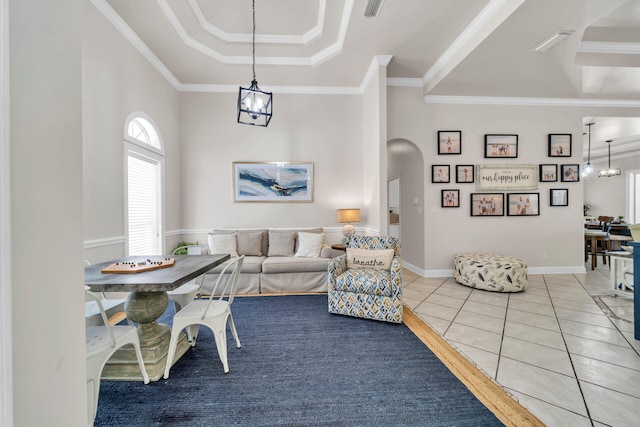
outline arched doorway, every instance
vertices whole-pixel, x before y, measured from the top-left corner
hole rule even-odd
[[[394,139],[387,142],[387,180],[394,182],[397,178],[398,188],[398,206],[390,206],[390,211],[397,209],[397,212],[390,212],[388,216],[395,220],[397,215],[401,244],[402,242],[403,266],[421,275],[425,268],[424,204],[424,161],[420,149],[411,141],[404,139]]]

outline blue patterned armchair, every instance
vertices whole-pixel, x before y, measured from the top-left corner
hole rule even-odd
[[[386,270],[362,267],[347,269],[347,255],[343,255],[331,260],[328,266],[328,310],[332,313],[396,323],[401,323],[403,318],[402,285],[402,268],[400,254],[400,242],[396,238],[384,236],[352,236],[349,242],[348,248],[357,248],[370,250],[393,249],[394,253],[390,269]]]

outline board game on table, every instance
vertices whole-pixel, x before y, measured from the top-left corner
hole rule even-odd
[[[153,270],[164,268],[171,267],[175,264],[175,258],[171,258],[165,257],[166,258],[151,259],[151,258],[141,261],[137,261],[115,262],[102,269],[102,273],[108,273],[125,274],[136,273]]]

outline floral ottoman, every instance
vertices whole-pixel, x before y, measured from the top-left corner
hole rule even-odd
[[[498,292],[519,292],[524,291],[527,285],[527,265],[524,261],[514,257],[493,254],[481,253],[464,253],[454,255],[454,278],[460,284],[479,289]]]

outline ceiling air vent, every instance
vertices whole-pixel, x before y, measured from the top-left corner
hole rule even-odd
[[[377,17],[381,8],[382,4],[385,0],[368,0],[364,12],[364,17],[367,18],[372,18]]]

